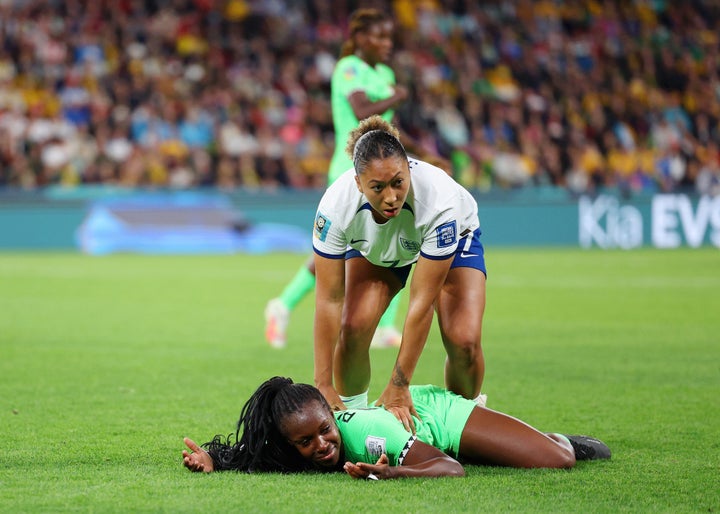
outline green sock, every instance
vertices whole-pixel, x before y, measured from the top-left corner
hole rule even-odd
[[[396,315],[399,308],[400,300],[401,293],[399,291],[391,301],[382,317],[381,318],[378,325],[379,328],[385,328],[394,327]]]
[[[291,312],[295,307],[315,286],[315,276],[303,265],[297,272],[293,278],[286,286],[279,297],[281,301]]]

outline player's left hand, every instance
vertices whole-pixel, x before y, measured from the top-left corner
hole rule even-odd
[[[367,463],[359,462],[355,464],[351,462],[345,462],[344,469],[347,474],[356,479],[376,479],[374,480],[393,478],[393,472],[392,468],[389,464],[389,460],[386,454],[382,454],[375,465]]]
[[[193,452],[191,453],[186,450],[182,451],[183,459],[183,463],[185,467],[194,472],[203,472],[208,473],[214,470],[213,462],[210,455],[192,440],[186,437],[184,438],[184,442],[188,448]]]
[[[385,409],[393,414],[403,425],[408,432],[415,434],[416,432],[413,416],[420,418],[415,409],[408,386],[398,386],[389,384],[375,404],[377,406],[384,406]]]

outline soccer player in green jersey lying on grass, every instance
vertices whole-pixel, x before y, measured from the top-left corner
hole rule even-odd
[[[183,465],[195,472],[225,471],[262,472],[344,471],[357,479],[386,479],[402,477],[464,476],[464,470],[458,459],[468,463],[530,468],[572,468],[577,460],[610,459],[610,450],[604,443],[592,437],[542,433],[514,417],[479,406],[474,402],[436,386],[411,386],[411,393],[419,417],[415,421],[416,434],[408,432],[394,415],[380,407],[332,411],[321,392],[312,385],[295,383],[290,378],[274,377],[264,382],[243,406],[235,436],[218,436],[201,447],[190,439],[184,438],[189,450],[183,450]]]

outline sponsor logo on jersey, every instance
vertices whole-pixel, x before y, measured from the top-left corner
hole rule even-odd
[[[381,437],[374,436],[368,435],[365,441],[365,445],[367,450],[369,454],[377,459],[379,459],[382,454],[386,452],[386,439]]]
[[[326,216],[319,212],[318,211],[314,224],[314,234],[319,240],[323,242],[326,240],[329,229],[332,223]]]
[[[400,236],[400,243],[403,249],[415,253],[419,252],[421,246],[419,242],[414,241],[405,239]]]
[[[436,228],[437,244],[437,248],[443,248],[451,246],[455,244],[457,239],[456,225],[456,221],[454,220],[442,225]]]

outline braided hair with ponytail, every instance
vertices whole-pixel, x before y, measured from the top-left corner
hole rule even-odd
[[[307,384],[296,384],[291,379],[277,376],[264,382],[247,401],[241,411],[236,433],[227,436],[217,435],[209,442],[202,445],[211,457],[215,471],[230,470],[249,472],[276,472],[289,473],[306,471],[314,469],[283,436],[279,429],[284,418],[301,410],[309,402],[315,401],[331,410],[327,402],[317,388]]]

